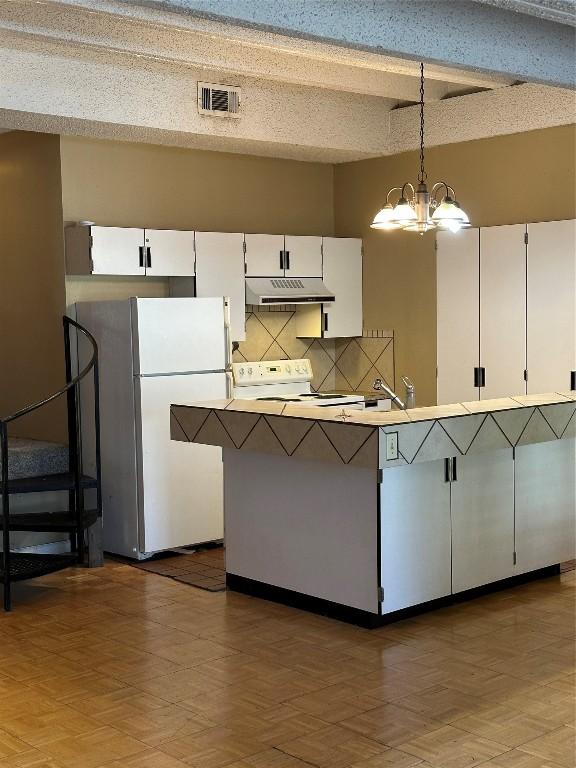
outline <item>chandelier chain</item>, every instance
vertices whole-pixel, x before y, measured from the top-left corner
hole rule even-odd
[[[421,61],[420,68],[420,164],[419,183],[425,183],[427,176],[424,166],[424,63]]]

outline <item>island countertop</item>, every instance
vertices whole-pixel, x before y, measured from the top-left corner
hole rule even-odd
[[[321,407],[237,399],[221,400],[171,405],[171,439],[258,452],[335,462],[373,468],[382,468],[496,449],[576,437],[576,392],[568,391],[494,399],[393,411],[359,410],[339,406]],[[396,433],[398,458],[386,458],[386,434]]]

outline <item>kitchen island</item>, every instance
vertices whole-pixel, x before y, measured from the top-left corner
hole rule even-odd
[[[373,412],[343,408],[306,407],[251,400],[227,400],[171,406],[171,438],[223,447],[227,584],[230,588],[305,608],[366,626],[376,626],[408,614],[476,595],[479,591],[557,572],[559,563],[576,557],[576,392],[563,392],[398,411]]]

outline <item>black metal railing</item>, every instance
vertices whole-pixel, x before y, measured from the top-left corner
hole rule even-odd
[[[9,425],[66,395],[67,405],[69,473],[72,481],[68,484],[69,500],[69,510],[73,510],[76,520],[76,544],[78,559],[82,563],[85,555],[85,545],[82,525],[84,509],[84,492],[79,410],[79,392],[80,384],[92,370],[94,391],[95,454],[96,477],[91,487],[95,488],[97,497],[96,504],[97,510],[101,515],[102,503],[100,457],[100,425],[99,392],[98,349],[95,339],[88,330],[71,318],[63,316],[66,383],[61,389],[42,400],[23,408],[0,420],[1,481],[0,485],[2,506],[1,513],[3,533],[2,573],[4,585],[4,609],[10,611],[11,601],[10,590],[11,574],[9,452],[8,431]],[[92,349],[90,360],[76,376],[72,376],[71,335],[72,328],[90,342]]]

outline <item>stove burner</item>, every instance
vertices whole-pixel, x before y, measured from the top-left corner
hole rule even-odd
[[[274,397],[273,395],[268,397],[261,397],[255,398],[259,401],[282,402],[298,402],[298,400],[294,398],[285,397],[279,396]]]
[[[324,399],[329,399],[333,400],[336,399],[345,398],[346,396],[342,394],[318,393],[306,393],[299,395],[300,398],[313,399],[323,400]]]

